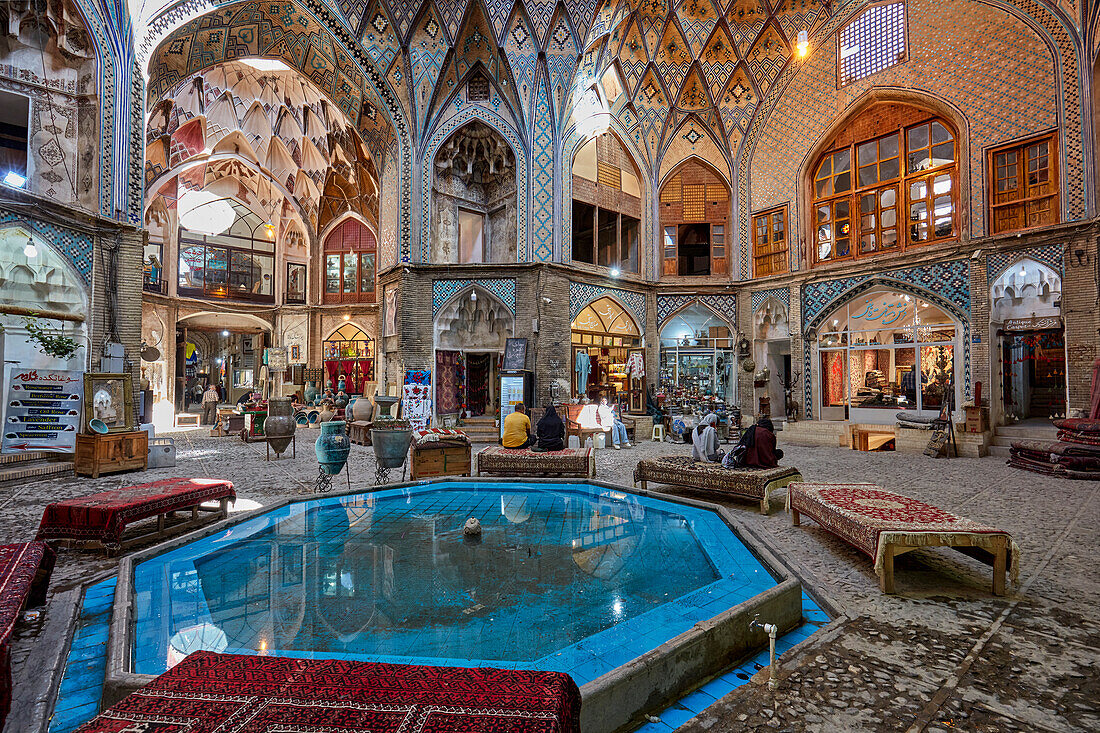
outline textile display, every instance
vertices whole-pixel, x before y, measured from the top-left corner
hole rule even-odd
[[[405,383],[403,388],[402,411],[402,417],[410,422],[414,430],[420,430],[426,428],[430,423],[432,412],[431,385],[431,370],[415,369],[407,369]]]
[[[719,463],[697,462],[688,456],[663,456],[652,459],[645,459],[638,462],[633,475],[635,483],[650,482],[738,496],[751,499],[764,500],[771,491],[781,488],[794,481],[802,481],[802,476],[797,468],[789,466],[762,469],[745,467],[734,469],[726,468]]]
[[[44,510],[37,536],[38,540],[63,539],[85,541],[100,541],[109,549],[118,548],[126,525],[159,514],[225,498],[236,500],[236,493],[231,482],[222,480],[181,478],[177,477],[52,503]]]
[[[1088,480],[1100,480],[1100,420],[1077,418],[1053,420],[1054,426],[1059,429],[1057,441],[1025,440],[1012,442],[1008,465],[1025,470],[1065,478]]]
[[[421,446],[429,443],[438,442],[456,443],[460,444],[469,445],[470,441],[468,437],[464,431],[456,429],[432,428],[428,428],[420,430],[414,430],[412,436],[412,441],[415,446]]]
[[[1100,421],[1100,358],[1096,358],[1093,364],[1090,397],[1090,409],[1089,418],[1096,421]]]
[[[443,415],[458,413],[461,405],[461,396],[459,392],[459,382],[457,373],[458,351],[436,351],[436,392],[435,396],[438,414]]]
[[[38,606],[45,603],[48,585],[55,561],[55,552],[43,542],[31,542],[0,546],[0,730],[10,709],[12,685],[10,671],[10,638],[15,624],[26,606]]]
[[[628,357],[625,366],[626,373],[633,379],[643,379],[645,376],[645,364],[643,355],[638,352],[633,352]]]
[[[586,395],[588,381],[591,370],[591,360],[589,354],[584,350],[576,351],[575,360],[575,370],[577,377],[577,394],[582,395]]]
[[[511,449],[498,446],[489,446],[478,452],[477,459],[477,471],[479,475],[486,473],[510,476],[560,476],[595,477],[595,460],[592,448],[567,448],[557,451],[535,452],[528,448],[518,449]]]
[[[467,406],[467,413],[471,416],[478,416],[483,415],[487,412],[489,383],[491,362],[491,355],[487,354],[469,356],[467,360],[467,380],[466,384]]]
[[[876,575],[883,575],[883,559],[886,546],[892,544],[912,547],[933,545],[976,547],[992,552],[994,537],[1008,537],[1009,549],[1008,565],[1013,582],[1017,582],[1019,565],[1019,549],[1006,532],[959,516],[921,501],[885,490],[873,484],[830,484],[794,483],[789,486],[787,508],[805,515],[833,534],[848,542],[874,559]]]
[[[263,731],[326,731],[351,733],[579,733],[580,694],[569,675],[555,672],[457,668],[220,654],[202,651],[196,652],[145,687],[133,693],[77,730],[81,733],[121,733],[125,731],[155,731],[159,733],[249,733]]]

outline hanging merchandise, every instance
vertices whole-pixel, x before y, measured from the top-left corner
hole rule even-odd
[[[586,395],[589,376],[591,369],[591,361],[588,353],[584,350],[576,351],[576,358],[575,371],[577,375],[577,391],[578,395],[582,396]]]
[[[423,370],[407,369],[405,378],[402,407],[404,419],[409,421],[414,430],[423,430],[430,424],[432,411],[431,386],[431,370]]]

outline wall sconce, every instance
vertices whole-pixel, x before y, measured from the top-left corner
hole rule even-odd
[[[1083,248],[1075,249],[1073,253],[1076,258],[1078,267],[1079,266],[1090,261],[1088,254]]]

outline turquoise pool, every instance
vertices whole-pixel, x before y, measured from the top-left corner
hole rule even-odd
[[[717,515],[709,511],[592,485],[450,482],[299,502],[260,515],[134,566],[134,672],[157,675],[185,654],[201,647],[230,652],[431,664],[489,665],[567,671],[581,685],[776,584],[776,580]],[[462,528],[469,516],[479,518],[483,529],[480,540],[464,538]]]

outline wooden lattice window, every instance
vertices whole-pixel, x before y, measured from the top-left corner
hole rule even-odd
[[[788,209],[784,206],[754,215],[753,220],[753,245],[754,277],[762,277],[788,272],[788,247],[786,217]]]
[[[348,218],[332,229],[325,239],[324,301],[329,303],[336,302],[375,302],[376,256],[376,239],[373,231],[354,218]]]
[[[855,258],[953,239],[958,236],[958,170],[956,136],[947,123],[939,118],[926,119],[916,124],[907,124],[918,110],[892,110],[896,126],[873,137],[857,137],[857,133],[843,130],[835,137],[849,144],[825,153],[819,160],[812,181],[813,215],[815,234],[812,260],[816,263]],[[853,125],[854,130],[863,131],[865,120]]]
[[[597,166],[598,184],[612,188],[617,190],[621,190],[622,184],[622,173],[621,169],[609,163],[602,161],[598,161]]]
[[[685,221],[703,221],[705,218],[705,207],[706,203],[705,186],[701,184],[683,184],[683,217]]]
[[[677,168],[663,183],[658,195],[660,220],[663,236],[661,248],[662,260],[662,274],[673,276],[723,276],[729,273],[729,214],[730,192],[726,179],[713,169],[694,160],[689,160]]]
[[[990,154],[990,175],[992,179],[991,209],[992,233],[1006,232],[1057,223],[1060,218],[1060,192],[1058,180],[1056,135],[1052,134],[993,150]]]

